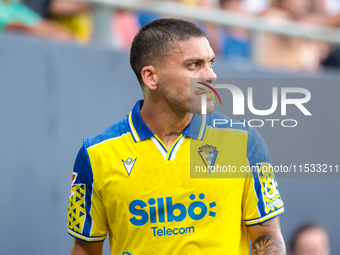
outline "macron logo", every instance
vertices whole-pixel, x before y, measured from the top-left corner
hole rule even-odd
[[[137,158],[136,158],[133,160],[130,158],[129,157],[126,161],[122,160],[123,163],[126,170],[129,176],[131,174],[132,168],[133,168]]]

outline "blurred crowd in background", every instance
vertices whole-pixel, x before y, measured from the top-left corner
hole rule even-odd
[[[91,12],[92,8],[91,4],[79,1],[75,2],[70,0],[0,0],[0,31],[17,31],[60,41],[83,43],[91,42],[93,31],[93,17]],[[180,4],[208,8],[218,8],[248,16],[261,16],[270,18],[274,22],[288,20],[335,28],[340,26],[340,0],[171,0]],[[268,33],[261,33],[260,43],[255,45],[260,66],[265,68],[289,72],[308,72],[313,73],[319,71],[324,66],[340,67],[340,50],[334,46],[324,42],[284,36]],[[224,28],[206,24],[197,24],[207,33],[212,47],[216,54],[232,64],[246,67],[251,64],[252,44],[250,33],[247,29],[234,27]],[[156,14],[141,12],[134,13],[118,10],[112,17],[113,46],[121,50],[129,50],[132,40],[140,27],[153,20],[162,17]]]

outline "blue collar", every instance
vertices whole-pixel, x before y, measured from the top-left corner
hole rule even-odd
[[[129,115],[129,124],[131,131],[133,137],[136,142],[144,140],[154,136],[154,134],[148,127],[143,120],[140,115],[140,111],[142,107],[144,100],[142,99],[137,101],[137,102],[132,110]],[[194,115],[190,123],[186,128],[182,134],[191,138],[202,140],[204,136],[206,127],[206,115]]]

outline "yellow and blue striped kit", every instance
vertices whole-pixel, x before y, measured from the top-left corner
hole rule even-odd
[[[273,174],[261,170],[264,166],[269,167],[271,163],[267,148],[262,138],[256,130],[248,126],[233,127],[228,124],[217,127],[213,127],[213,119],[228,118],[217,113],[202,116],[194,115],[191,122],[169,149],[162,142],[146,125],[139,114],[144,100],[139,100],[129,114],[98,135],[84,140],[75,162],[68,213],[68,231],[73,237],[89,242],[103,241],[109,235],[111,254],[143,254],[147,255],[158,254],[226,254],[230,255],[249,254],[249,242],[247,226],[255,225],[275,217],[284,211],[276,180]],[[257,166],[260,171],[250,174],[250,178],[208,178],[215,174],[202,173],[203,178],[190,178],[190,161],[200,161],[203,165],[236,166]]]

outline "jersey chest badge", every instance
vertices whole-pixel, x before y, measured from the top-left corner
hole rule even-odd
[[[130,175],[133,168],[137,159],[136,157],[133,161],[131,158],[128,158],[128,160],[127,158],[125,162],[122,158],[122,161],[126,170],[128,174],[129,175]]]
[[[210,174],[211,174],[210,166],[211,167],[215,165],[213,164],[215,164],[218,152],[217,147],[215,147],[211,145],[206,144],[198,148],[199,149],[198,152],[204,163],[209,170]]]

